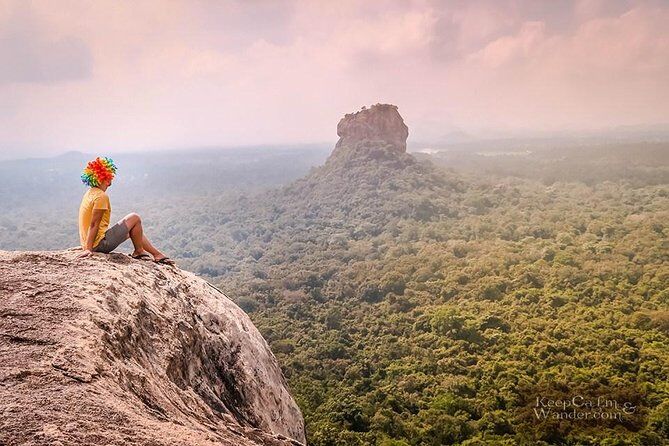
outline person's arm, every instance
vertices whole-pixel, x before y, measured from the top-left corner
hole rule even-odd
[[[103,216],[105,211],[102,209],[94,209],[92,212],[92,216],[91,223],[88,229],[86,241],[83,252],[81,255],[82,257],[87,256],[92,254],[93,245],[99,229],[101,222]]]

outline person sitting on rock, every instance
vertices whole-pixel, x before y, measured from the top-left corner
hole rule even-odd
[[[79,227],[80,241],[83,252],[80,257],[90,256],[93,252],[110,253],[130,237],[134,246],[134,250],[130,257],[142,260],[151,260],[151,255],[156,263],[174,265],[173,261],[153,246],[143,232],[141,217],[135,213],[129,214],[109,229],[111,210],[110,201],[106,191],[111,185],[117,169],[112,159],[99,157],[88,163],[81,176],[82,182],[90,188],[84,195],[79,210]]]

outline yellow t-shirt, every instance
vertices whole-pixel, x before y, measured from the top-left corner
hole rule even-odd
[[[110,201],[108,195],[103,191],[96,187],[91,187],[84,195],[79,210],[79,230],[81,246],[85,249],[87,235],[92,219],[93,210],[104,210],[99,229],[92,247],[96,247],[104,236],[109,226],[111,211]]]

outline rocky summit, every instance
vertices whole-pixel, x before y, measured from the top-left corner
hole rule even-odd
[[[408,128],[398,111],[397,106],[389,104],[375,104],[368,108],[364,107],[359,112],[346,114],[339,122],[337,126],[337,133],[340,138],[326,163],[327,166],[342,164],[348,164],[366,159],[398,161],[402,165],[412,164],[413,158],[406,153],[406,143],[408,135]]]
[[[337,134],[340,138],[336,147],[351,145],[364,140],[371,141],[380,141],[388,143],[394,146],[399,151],[406,152],[406,142],[408,135],[408,129],[398,111],[398,107],[390,104],[379,104],[373,105],[369,108],[364,107],[358,112],[346,114],[339,122],[337,126]]]
[[[244,312],[216,288],[192,274],[173,267],[130,259],[125,254],[97,255],[79,260],[74,252],[0,252],[0,445],[153,445],[299,445],[305,443],[304,421],[289,391],[279,365],[264,339]]]
[[[428,219],[442,212],[447,215],[450,211],[444,196],[454,196],[455,182],[445,176],[429,161],[419,160],[406,151],[407,145],[408,128],[395,105],[385,104],[376,104],[355,113],[346,114],[339,122],[337,128],[340,139],[324,164],[312,169],[308,175],[278,189],[268,191],[256,209],[267,209],[266,215],[246,216],[246,220],[281,218],[287,224],[293,225],[314,219],[319,221],[311,227],[322,231],[326,227],[364,227],[373,221],[375,225],[386,224],[389,219],[406,218]],[[418,193],[423,199],[419,202],[415,201]]]

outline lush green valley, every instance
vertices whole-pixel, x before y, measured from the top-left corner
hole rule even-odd
[[[228,217],[226,234],[237,234],[234,243],[216,257],[238,259],[220,277],[224,288],[250,313],[282,363],[307,419],[312,445],[569,444],[663,444],[669,437],[669,310],[666,224],[669,213],[669,197],[666,185],[633,187],[621,182],[605,182],[590,186],[580,183],[541,183],[515,178],[482,180],[420,164],[396,165],[396,160],[361,158],[339,171],[329,166],[272,194],[250,211],[240,204]],[[536,420],[531,409],[537,396],[568,397],[601,395],[635,404],[638,409],[626,422],[570,423]]]

